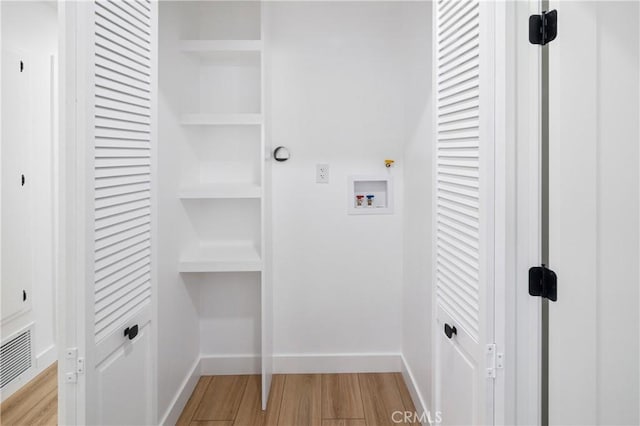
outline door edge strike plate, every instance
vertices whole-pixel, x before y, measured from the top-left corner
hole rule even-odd
[[[529,270],[529,294],[532,296],[539,296],[553,301],[557,301],[557,276],[555,272],[549,269],[543,264],[542,266],[532,267]]]
[[[549,11],[544,11],[539,15],[531,15],[529,18],[529,40],[531,44],[541,45],[543,46],[554,40],[557,35],[557,10],[553,10]]]

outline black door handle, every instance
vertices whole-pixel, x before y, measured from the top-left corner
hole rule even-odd
[[[130,339],[128,340],[132,340],[137,336],[138,332],[138,326],[136,323],[135,325],[131,327],[127,327],[124,331],[124,336],[126,336]]]
[[[455,326],[450,326],[450,325],[445,323],[444,327],[444,331],[446,335],[449,339],[451,339],[453,335],[457,335],[457,330]]]

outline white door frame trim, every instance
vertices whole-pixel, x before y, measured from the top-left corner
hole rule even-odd
[[[494,389],[494,425],[522,424],[540,424],[541,416],[541,300],[528,295],[528,268],[541,262],[541,178],[540,167],[541,155],[540,112],[541,98],[540,47],[528,44],[528,16],[540,11],[540,0],[528,0],[524,2],[494,2],[495,41],[494,160],[495,171],[494,192],[494,315],[494,340],[498,352],[504,354],[504,369],[498,369]]]
[[[496,273],[496,308],[503,305],[504,311],[496,311],[496,324],[503,323],[504,329],[496,328],[496,344],[505,348],[505,368],[496,381],[495,424],[539,424],[540,391],[540,302],[526,294],[527,282],[526,269],[540,260],[539,91],[539,50],[533,46],[526,50],[522,40],[527,14],[539,11],[539,0],[497,3],[497,23],[506,23],[498,29],[497,46],[505,48],[506,57],[500,59],[496,75],[504,84],[497,88],[496,113],[505,115],[505,122],[496,126],[496,142],[500,156],[507,156],[506,169],[500,171],[497,181],[504,177],[506,183],[515,182],[515,188],[495,188],[506,192],[504,212],[507,225],[500,236],[506,243],[504,257],[500,259],[500,281]],[[84,335],[83,312],[86,253],[85,195],[87,182],[80,178],[86,171],[85,148],[78,140],[77,133],[83,131],[76,109],[76,97],[83,94],[78,88],[87,86],[76,78],[76,49],[82,49],[76,36],[78,29],[78,2],[59,2],[60,66],[59,134],[60,152],[57,177],[60,190],[57,251],[58,311],[58,342],[59,424],[77,424],[84,414],[84,378],[80,376],[77,384],[67,384],[65,374],[71,367],[66,358],[66,348],[82,346]],[[508,293],[510,287],[516,289],[515,294]],[[515,287],[507,284],[514,278]],[[515,136],[516,146],[509,142]],[[496,215],[496,223],[501,223],[500,217]]]
[[[79,424],[78,411],[84,406],[83,393],[78,390],[83,386],[82,379],[77,383],[67,382],[66,371],[75,371],[75,359],[67,357],[67,348],[78,348],[81,336],[77,329],[79,314],[79,305],[84,296],[77,291],[79,283],[83,282],[84,263],[78,261],[84,252],[82,233],[82,191],[79,186],[83,184],[82,156],[77,143],[78,124],[76,106],[77,87],[76,66],[77,3],[58,1],[59,37],[59,135],[58,182],[59,193],[58,216],[58,237],[56,243],[57,259],[57,301],[58,311],[57,322],[58,374],[58,424]]]
[[[505,370],[506,382],[503,390],[505,394],[505,416],[500,424],[541,424],[541,299],[528,295],[528,269],[541,263],[541,100],[541,47],[532,45],[528,42],[528,17],[541,12],[541,0],[529,0],[520,2],[505,2],[506,16],[505,23],[506,43],[503,48],[506,53],[505,69],[506,123],[506,147],[507,169],[506,173],[507,219],[511,224],[507,232],[506,244],[507,262],[505,325]]]
[[[508,2],[496,2],[493,9],[494,37],[493,59],[494,69],[494,112],[494,143],[493,216],[493,247],[494,251],[493,264],[494,291],[493,298],[494,330],[493,334],[497,353],[503,355],[509,351],[506,345],[507,329],[511,323],[507,319],[509,306],[508,299],[508,283],[512,270],[510,266],[513,251],[508,250],[515,219],[510,214],[511,185],[513,173],[510,159],[511,151],[507,142],[510,138],[512,129],[512,109],[508,107],[510,93],[513,87],[511,77],[508,72],[508,45],[512,41],[507,27],[512,25],[509,14],[512,9]],[[493,424],[505,424],[510,403],[506,389],[508,368],[497,368],[494,389]]]

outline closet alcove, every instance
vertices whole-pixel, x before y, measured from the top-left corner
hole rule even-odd
[[[160,241],[160,282],[160,307],[176,304],[181,313],[172,321],[167,320],[166,333],[174,335],[185,333],[180,339],[188,345],[197,345],[200,356],[199,374],[262,374],[263,406],[270,382],[270,362],[263,362],[270,354],[271,331],[270,327],[271,303],[265,247],[268,243],[265,224],[269,220],[266,201],[269,163],[265,158],[264,64],[263,11],[260,2],[167,2],[160,4],[159,65],[159,125]],[[187,358],[177,353],[178,362],[188,362]],[[159,324],[162,336],[163,319],[160,315]]]

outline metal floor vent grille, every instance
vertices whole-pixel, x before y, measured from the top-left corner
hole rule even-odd
[[[10,340],[2,344],[0,348],[0,389],[5,387],[9,383],[32,366],[31,345],[31,330],[28,329]]]

